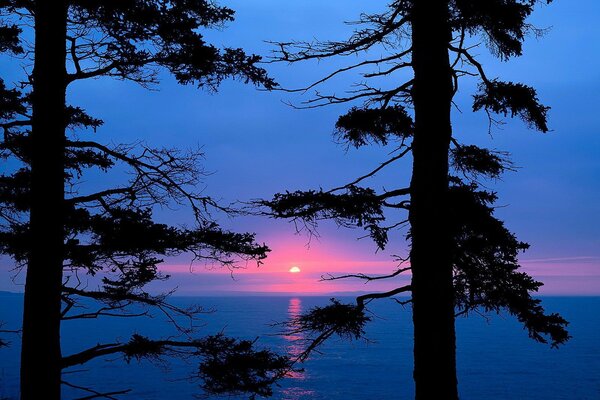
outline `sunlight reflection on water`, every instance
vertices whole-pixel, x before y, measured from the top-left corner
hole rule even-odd
[[[299,356],[303,350],[303,344],[305,341],[305,336],[301,333],[296,333],[294,334],[285,335],[284,338],[288,343],[286,349],[289,354],[294,357]],[[292,386],[284,389],[282,392],[282,400],[298,400],[311,398],[315,391],[296,386]],[[301,315],[302,311],[302,302],[300,298],[290,298],[288,305],[287,313],[288,319],[292,319]],[[296,380],[299,384],[306,379],[306,371],[297,371],[289,373],[289,379]]]

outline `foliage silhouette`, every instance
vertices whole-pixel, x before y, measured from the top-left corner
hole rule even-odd
[[[504,61],[522,54],[522,44],[528,33],[543,34],[526,21],[540,0],[437,0],[433,1],[395,0],[381,13],[361,14],[350,37],[344,41],[280,42],[274,60],[292,63],[326,59],[347,56],[353,60],[308,86],[286,91],[296,93],[315,90],[314,95],[297,107],[312,108],[348,103],[353,106],[336,123],[336,134],[347,146],[394,145],[391,157],[369,172],[350,183],[327,191],[313,191],[278,194],[270,201],[259,201],[265,213],[276,218],[292,218],[313,232],[319,220],[333,219],[342,226],[361,226],[381,249],[388,244],[388,231],[410,225],[407,237],[411,245],[409,267],[400,266],[388,276],[350,275],[325,279],[356,278],[368,281],[396,277],[409,269],[412,273],[412,283],[386,293],[376,293],[357,299],[356,312],[362,312],[368,301],[410,291],[413,311],[416,399],[458,399],[455,357],[454,316],[480,310],[489,311],[507,310],[521,321],[533,339],[556,346],[568,340],[567,323],[560,315],[546,313],[532,294],[542,285],[519,270],[517,255],[528,246],[518,241],[494,215],[495,194],[481,190],[479,181],[497,178],[512,166],[506,153],[460,143],[452,133],[451,108],[461,80],[467,77],[478,79],[480,84],[473,100],[473,111],[486,111],[492,128],[495,114],[523,119],[532,128],[547,133],[547,107],[541,104],[534,89],[526,85],[488,78],[484,67],[472,53],[472,49],[485,42],[493,55]],[[395,181],[382,192],[363,186],[366,180],[408,155],[412,156],[412,178],[408,186],[397,188]],[[327,94],[317,87],[351,71],[360,73],[362,80],[344,94]],[[408,210],[407,220],[389,222],[388,210]],[[316,334],[303,320],[290,321],[297,329]],[[336,332],[326,327],[314,340],[319,343]],[[304,317],[318,319],[318,314],[313,310]],[[363,193],[370,193],[366,203]]]
[[[266,350],[255,349],[254,343],[217,336],[193,339],[195,320],[202,308],[182,308],[168,303],[168,293],[153,295],[145,290],[147,283],[168,278],[157,269],[164,257],[190,253],[195,259],[234,268],[239,261],[261,261],[269,250],[264,244],[257,243],[253,234],[229,232],[218,225],[211,214],[233,211],[194,189],[205,175],[199,165],[200,151],[181,152],[175,149],[156,149],[142,143],[111,145],[85,139],[85,129],[95,131],[103,122],[66,101],[67,89],[81,80],[107,77],[135,82],[147,88],[158,83],[159,70],[169,71],[180,84],[192,84],[215,92],[223,79],[234,78],[272,90],[276,83],[256,63],[261,59],[234,48],[219,49],[204,40],[202,30],[217,28],[233,20],[233,11],[207,0],[125,1],[65,0],[55,1],[7,0],[1,2],[0,50],[34,64],[23,83],[11,89],[0,79],[0,122],[5,134],[0,145],[1,156],[16,167],[0,177],[0,251],[11,256],[19,266],[27,269],[21,364],[21,399],[38,398],[34,388],[43,387],[47,399],[60,399],[61,370],[110,354],[120,354],[127,360],[186,354],[198,357],[200,364],[195,376],[204,379],[202,389],[208,393],[243,393],[266,396],[271,394],[270,386],[290,368],[287,359]],[[134,335],[129,342],[100,344],[72,355],[61,355],[60,330],[63,321],[104,317],[130,317],[145,316],[159,311],[184,335],[182,341],[155,339]],[[152,212],[156,206],[177,206],[192,208],[195,226],[185,229],[154,222]],[[89,172],[129,172],[129,181],[117,186],[101,188],[81,185]],[[86,391],[91,398],[115,396],[128,390],[105,393],[64,381],[65,385]],[[35,34],[35,43],[31,47],[25,38]],[[91,301],[97,302],[97,308],[88,308]]]

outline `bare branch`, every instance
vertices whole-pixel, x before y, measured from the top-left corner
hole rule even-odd
[[[368,178],[373,176],[376,174],[388,165],[402,158],[412,150],[412,147],[407,147],[404,151],[388,160],[382,163],[376,168],[370,172],[366,174],[343,186],[337,187],[330,190],[326,193],[331,193],[335,191],[346,189],[351,186],[353,186]]]
[[[396,298],[392,298],[392,300],[396,302],[398,304],[402,306],[404,306],[412,303],[413,301],[413,299],[411,298],[407,300],[401,300]]]
[[[388,75],[398,70],[409,67],[412,67],[412,63],[404,62],[406,63],[398,63],[391,67],[385,70],[377,72],[363,74],[363,77],[368,78],[384,76]]]
[[[230,208],[221,206],[209,197],[196,194],[187,190],[186,187],[192,187],[198,185],[201,172],[197,170],[196,164],[197,158],[201,156],[201,152],[194,152],[184,157],[178,154],[173,154],[175,150],[161,149],[157,150],[142,146],[142,152],[138,155],[127,155],[128,152],[121,149],[114,149],[93,141],[68,141],[66,146],[78,148],[94,148],[132,167],[137,175],[132,184],[134,192],[143,192],[153,201],[158,204],[165,204],[166,197],[179,202],[184,201],[191,207],[198,221],[206,221],[205,215],[209,206],[218,210],[229,213],[234,212]],[[155,187],[159,187],[164,193],[158,193]]]
[[[407,271],[411,270],[411,267],[406,267],[398,269],[391,274],[378,276],[372,276],[361,273],[357,274],[350,274],[338,276],[334,276],[330,274],[322,275],[320,281],[330,281],[351,278],[356,278],[368,281],[387,279],[395,277]]]
[[[118,391],[102,393],[92,389],[76,385],[70,383],[65,381],[61,381],[62,384],[76,389],[91,393],[91,395],[78,398],[75,400],[89,400],[99,398],[103,398],[111,400],[120,400],[112,396],[129,393],[132,389],[129,389]]]
[[[125,187],[121,188],[109,189],[98,192],[92,194],[65,199],[65,202],[74,204],[87,203],[97,201],[108,196],[119,194],[126,194],[130,196],[135,195],[135,189],[131,187]]]
[[[413,50],[411,48],[407,50],[396,54],[378,59],[372,60],[368,60],[345,67],[339,69],[334,71],[320,80],[314,82],[308,86],[302,88],[292,89],[286,89],[282,88],[276,89],[282,91],[292,93],[302,92],[304,93],[317,86],[330,80],[336,76],[345,72],[362,67],[369,65],[378,65],[384,63],[404,57],[409,54]],[[364,77],[377,76],[372,74],[380,74],[378,73],[371,74],[363,74]],[[409,63],[401,63],[406,66],[412,65]]]
[[[487,85],[491,85],[491,81],[487,77],[484,69],[481,63],[478,62],[466,49],[449,45],[449,49],[461,55],[464,55],[470,64],[474,66],[477,70],[483,82]]]
[[[408,292],[412,290],[412,285],[406,285],[401,287],[400,287],[387,292],[377,293],[373,293],[362,295],[357,297],[356,301],[359,308],[364,308],[371,300],[375,299],[386,298],[391,297],[397,294]]]
[[[182,332],[187,333],[191,332],[191,327],[187,328],[183,327],[175,318],[175,316],[185,317],[191,321],[195,320],[195,315],[201,313],[202,309],[197,307],[190,309],[186,309],[172,305],[165,300],[169,294],[157,296],[151,296],[146,293],[123,293],[113,294],[109,292],[101,291],[89,291],[63,286],[62,290],[64,294],[79,296],[106,302],[110,304],[118,304],[122,302],[135,302],[146,305],[155,307],[166,316],[177,329]]]
[[[386,199],[394,197],[409,195],[410,193],[410,188],[400,188],[402,189],[398,189],[385,192],[382,194],[378,195],[378,198],[382,199]]]
[[[67,85],[75,81],[103,76],[106,76],[107,74],[118,66],[118,63],[111,63],[107,65],[94,70],[86,71],[82,71],[80,70],[76,72],[71,74],[67,74]]]
[[[112,311],[121,310],[127,307],[130,303],[111,307],[102,307],[96,311],[88,313],[84,313],[68,316],[63,312],[62,320],[89,319],[94,319],[98,318],[102,316],[107,316],[123,318],[132,318],[137,317],[148,316],[150,312],[146,311],[137,313],[132,313],[124,312],[120,313],[114,312],[109,312]]]

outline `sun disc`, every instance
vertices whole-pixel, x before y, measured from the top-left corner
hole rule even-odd
[[[290,274],[291,273],[297,273],[301,272],[301,270],[298,266],[294,266],[289,269]]]

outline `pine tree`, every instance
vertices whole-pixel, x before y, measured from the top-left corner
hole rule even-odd
[[[540,103],[535,90],[529,86],[488,77],[482,65],[471,52],[483,40],[494,55],[504,61],[522,54],[522,43],[529,32],[539,33],[526,21],[540,0],[433,0],[429,1],[395,0],[381,14],[362,14],[351,37],[344,41],[279,43],[278,60],[291,63],[349,56],[358,60],[328,74],[315,83],[292,92],[306,92],[342,74],[360,70],[363,80],[345,95],[327,95],[320,90],[301,106],[308,108],[347,103],[360,103],[338,119],[336,127],[339,138],[351,146],[395,144],[394,155],[372,171],[350,183],[328,191],[288,192],[261,203],[273,217],[301,220],[312,231],[320,219],[333,219],[342,225],[364,227],[380,248],[386,246],[388,231],[409,222],[410,267],[401,266],[389,276],[352,275],[365,280],[392,278],[408,270],[412,272],[412,284],[387,292],[358,297],[355,311],[349,312],[337,302],[324,309],[317,309],[292,323],[291,329],[307,330],[317,334],[315,344],[336,333],[360,336],[365,322],[364,305],[371,300],[410,291],[414,326],[414,375],[417,399],[458,398],[455,357],[455,314],[464,314],[482,307],[488,311],[505,309],[521,321],[535,340],[559,345],[567,340],[566,321],[556,314],[546,315],[539,302],[530,295],[542,285],[518,270],[517,254],[528,246],[518,241],[493,214],[495,194],[480,190],[477,183],[480,178],[496,178],[511,165],[504,154],[458,142],[453,134],[451,120],[452,101],[464,76],[479,79],[479,92],[474,96],[473,111],[485,110],[493,123],[493,114],[522,118],[531,128],[547,132],[547,108]],[[383,193],[360,184],[407,155],[413,156],[411,184],[398,188],[393,181]],[[389,221],[385,215],[388,209],[408,211],[406,221]],[[349,318],[334,317],[336,310]]]
[[[223,79],[234,78],[270,89],[276,84],[256,64],[261,58],[233,48],[219,49],[203,40],[202,31],[233,21],[233,11],[205,0],[141,1],[60,0],[56,1],[1,0],[0,50],[34,63],[23,84],[12,89],[0,80],[0,120],[4,135],[1,145],[2,156],[17,168],[0,177],[1,250],[26,269],[21,368],[21,399],[36,399],[36,389],[44,388],[45,399],[60,399],[61,371],[95,358],[118,353],[129,359],[187,352],[203,360],[196,374],[204,380],[204,389],[213,393],[249,393],[269,395],[271,385],[289,366],[286,358],[252,348],[252,343],[219,336],[178,341],[155,339],[134,335],[129,342],[101,344],[71,355],[62,355],[60,343],[61,322],[69,319],[145,315],[153,308],[165,314],[184,334],[192,333],[181,321],[182,316],[192,321],[199,309],[183,309],[169,304],[167,294],[152,295],[144,289],[148,283],[164,278],[156,268],[163,258],[189,252],[196,258],[232,267],[239,260],[263,260],[269,248],[256,242],[253,234],[225,231],[211,218],[210,210],[228,211],[209,197],[193,192],[203,174],[198,165],[199,152],[184,153],[173,149],[155,149],[145,145],[108,145],[80,138],[85,129],[101,127],[102,121],[66,101],[67,89],[81,80],[108,77],[150,86],[158,83],[158,71],[168,70],[178,82],[215,91]],[[78,183],[89,170],[110,171],[114,168],[130,170],[132,179],[121,186],[105,188],[83,194],[77,192]],[[193,208],[196,227],[178,228],[152,221],[152,207],[177,204]],[[81,311],[78,304],[92,300],[99,303],[97,310]],[[89,289],[80,278],[86,275],[99,281],[98,289]],[[29,48],[25,36],[35,35],[34,47]],[[101,393],[88,389],[96,398]]]

